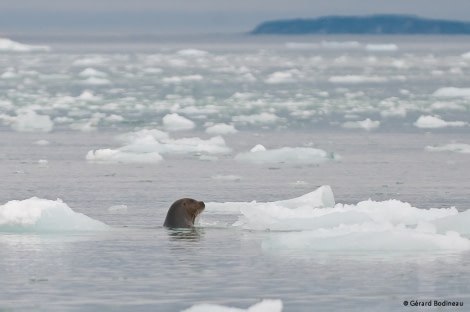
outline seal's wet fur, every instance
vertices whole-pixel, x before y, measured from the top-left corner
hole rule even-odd
[[[184,198],[176,201],[172,204],[168,211],[164,222],[164,226],[170,228],[189,228],[194,227],[194,223],[197,216],[204,210],[205,206],[204,202],[195,200],[190,198]]]

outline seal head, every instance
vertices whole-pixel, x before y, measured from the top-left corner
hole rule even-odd
[[[184,198],[176,201],[172,204],[167,213],[166,218],[164,222],[164,226],[170,228],[189,228],[194,227],[194,223],[197,216],[204,210],[205,206],[204,202],[195,200],[190,198]]]

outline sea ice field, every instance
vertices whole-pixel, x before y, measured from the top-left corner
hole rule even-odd
[[[466,36],[256,36],[235,34],[227,35],[157,35],[17,36],[0,39],[0,171],[2,175],[0,198],[0,311],[184,311],[188,312],[263,311],[467,311],[470,306],[470,42]],[[206,202],[193,230],[168,230],[161,225],[172,202],[185,196]]]

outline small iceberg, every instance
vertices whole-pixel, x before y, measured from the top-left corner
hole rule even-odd
[[[415,127],[425,129],[433,129],[451,127],[462,127],[467,125],[467,123],[462,121],[454,121],[450,122],[442,120],[440,117],[436,116],[420,116],[414,124]]]
[[[236,308],[213,304],[198,304],[191,307],[182,311],[183,312],[281,312],[283,308],[282,300],[270,300],[266,299],[246,309]]]
[[[56,232],[96,231],[104,231],[109,229],[109,226],[99,221],[93,219],[83,214],[74,211],[60,199],[54,201],[35,197],[24,200],[12,200],[0,206],[0,232],[18,233],[27,232],[43,233]]]
[[[0,38],[0,52],[41,52],[39,51],[47,52],[51,50],[52,49],[48,46],[42,45],[29,45],[16,42],[10,39],[4,38]]]
[[[271,252],[280,252],[292,250],[355,252],[369,251],[408,252],[425,251],[429,252],[442,251],[465,251],[470,249],[470,211],[460,212],[455,208],[435,208],[423,209],[414,207],[408,203],[397,200],[378,201],[368,200],[353,204],[336,203],[330,186],[323,186],[314,191],[296,198],[280,201],[259,203],[254,201],[246,202],[207,203],[205,214],[230,214],[239,218],[234,223],[225,226],[242,230],[270,232],[262,242],[262,248]],[[204,226],[203,217],[200,224]]]
[[[318,164],[330,161],[337,161],[341,159],[338,154],[327,152],[321,149],[305,147],[284,147],[270,150],[259,144],[248,152],[240,153],[235,156],[235,160],[245,162],[250,162],[256,164],[284,163],[297,164]]]
[[[426,151],[435,152],[444,152],[446,151],[459,153],[466,154],[470,154],[470,146],[469,144],[457,143],[450,143],[450,144],[431,146],[426,146],[425,149]]]

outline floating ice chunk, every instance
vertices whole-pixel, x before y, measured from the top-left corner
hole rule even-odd
[[[398,50],[398,46],[395,44],[368,44],[364,47],[367,51],[380,52],[385,52],[396,51]]]
[[[372,120],[368,118],[362,121],[350,122],[346,122],[341,125],[345,128],[354,129],[364,129],[368,131],[378,128],[380,125],[380,121],[372,121]]]
[[[104,78],[92,76],[90,77],[86,78],[88,79],[81,80],[81,83],[87,85],[107,85],[111,84],[111,81],[105,78]]]
[[[94,151],[92,150],[87,153],[86,158],[87,161],[101,163],[157,163],[163,160],[163,157],[157,152],[138,153],[129,151],[124,151],[120,149],[101,149]]]
[[[323,41],[322,40],[321,45],[323,48],[332,49],[355,49],[361,47],[361,45],[359,42],[355,41]]]
[[[204,79],[204,77],[200,75],[187,75],[185,76],[177,76],[167,77],[163,78],[163,82],[166,83],[174,83],[176,84],[187,81],[199,81]]]
[[[278,71],[280,72],[275,72],[269,75],[265,81],[266,83],[271,84],[275,84],[290,83],[295,82],[294,73],[291,71]]]
[[[48,160],[43,159],[39,159],[41,160],[38,160],[38,165],[41,167],[47,167],[48,165]]]
[[[238,132],[233,125],[223,124],[224,123],[219,123],[209,127],[206,129],[206,133],[213,134],[218,134],[222,135],[227,134],[233,134]]]
[[[94,162],[110,162],[133,163],[157,163],[163,160],[161,154],[179,154],[196,153],[219,154],[227,153],[232,150],[227,147],[223,138],[218,136],[205,140],[198,138],[189,138],[173,139],[169,138],[167,133],[155,130],[143,130],[118,136],[117,138],[127,144],[117,149],[104,149],[92,150],[87,153],[86,160]]]
[[[451,143],[449,144],[437,146],[426,146],[425,148],[427,151],[436,152],[448,151],[466,154],[470,154],[470,146],[469,144],[457,143]]]
[[[300,50],[304,50],[315,49],[319,48],[319,44],[318,43],[304,42],[288,42],[286,43],[285,44],[286,48],[291,49]]]
[[[263,248],[277,252],[294,248],[299,249],[321,251],[360,251],[369,250],[392,251],[409,251],[424,250],[428,251],[451,250],[470,250],[470,240],[460,235],[470,236],[470,210],[459,214],[456,208],[443,208],[419,209],[407,203],[396,200],[378,202],[370,200],[360,202],[356,205],[335,203],[333,193],[329,186],[323,186],[315,191],[295,199],[264,203],[250,202],[206,203],[206,214],[236,214],[240,218],[231,226],[248,230],[275,231],[267,237],[262,244]]]
[[[183,312],[281,312],[283,308],[282,300],[276,300],[266,299],[252,306],[247,309],[243,309],[212,304],[198,304],[191,307],[182,311]]]
[[[49,144],[51,143],[47,140],[39,140],[33,143],[36,145],[43,146],[51,145]]]
[[[126,214],[128,211],[128,206],[126,205],[115,205],[108,208],[108,212],[115,213]]]
[[[195,128],[195,123],[192,121],[175,113],[171,114],[169,114],[163,117],[163,124],[166,130],[170,131],[174,131],[189,130]]]
[[[385,77],[377,76],[372,76],[350,75],[346,75],[344,76],[333,76],[329,78],[329,82],[333,83],[342,84],[351,84],[370,83],[381,83],[386,82],[389,80]]]
[[[103,78],[108,76],[106,73],[99,71],[93,68],[85,68],[81,73],[80,71],[79,76],[84,77],[101,77]]]
[[[165,132],[161,131],[157,129],[143,129],[138,131],[122,134],[116,137],[118,140],[129,144],[141,138],[145,138],[149,136],[155,140],[165,140],[169,139],[169,134]]]
[[[464,98],[470,97],[470,88],[463,88],[449,87],[445,87],[437,90],[433,93],[433,96],[440,97],[466,97]]]
[[[235,116],[231,119],[235,122],[245,123],[252,124],[267,124],[274,123],[278,121],[279,121],[280,117],[272,113],[262,113],[258,114],[249,115]]]
[[[54,124],[50,117],[46,115],[40,115],[35,112],[31,110],[26,111],[20,111],[18,116],[12,118],[12,123],[11,127],[16,131],[21,132],[48,132],[52,131]]]
[[[310,231],[283,233],[277,233],[264,240],[262,244],[263,249],[276,251],[294,249],[300,249],[318,251],[408,251],[412,252],[421,251],[458,250],[470,250],[470,240],[466,239],[455,232],[448,232],[444,234],[430,233],[403,227],[395,227],[389,224],[383,224],[365,223],[360,225],[343,225],[336,228]]]
[[[470,52],[469,52],[462,54],[461,57],[465,59],[470,59]]]
[[[120,122],[124,121],[124,117],[123,117],[119,115],[113,114],[111,115],[110,115],[106,117],[105,118],[106,121],[111,122]]]
[[[99,221],[93,219],[83,214],[75,212],[66,204],[59,199],[55,201],[32,197],[32,198],[20,201],[16,200],[10,201],[5,204],[0,206],[0,232],[56,232],[79,231],[101,231],[109,229],[107,225]]]
[[[362,46],[359,42],[355,41],[326,41],[324,40],[319,43],[303,42],[288,42],[285,44],[286,48],[291,49],[299,50],[316,49],[320,48],[327,49],[341,50],[344,49],[356,49]]]
[[[215,175],[211,177],[211,178],[215,180],[230,181],[240,181],[242,178],[240,176],[234,175]]]
[[[240,153],[235,156],[235,160],[240,161],[249,162],[257,164],[270,163],[283,163],[306,164],[319,164],[328,161],[335,161],[340,159],[340,157],[334,153],[329,153],[320,149],[301,147],[292,148],[290,147],[283,147],[283,148],[268,150],[263,150],[259,148],[252,149],[250,152]]]
[[[93,118],[89,120],[82,120],[82,121],[70,124],[70,128],[74,130],[76,130],[87,133],[88,132],[92,132],[97,131],[97,126],[99,122],[99,119],[95,119]]]
[[[82,92],[77,98],[81,100],[87,101],[91,101],[95,102],[96,101],[100,101],[102,98],[99,96],[94,95],[92,91],[86,90]]]
[[[46,52],[51,50],[52,49],[48,46],[40,45],[30,45],[24,44],[5,38],[0,38],[0,51],[3,52],[29,52],[42,51]]]
[[[14,70],[10,69],[11,70],[8,70],[1,75],[0,78],[5,79],[14,79],[18,77],[19,75]]]
[[[95,56],[91,56],[80,59],[75,60],[73,63],[74,66],[89,66],[102,65],[102,64],[107,62],[108,60],[109,59],[99,55],[93,55]]]
[[[199,57],[208,55],[208,52],[203,50],[195,49],[184,49],[177,51],[177,55],[181,56],[190,57]]]
[[[467,125],[467,123],[462,121],[458,121],[450,122],[445,121],[436,116],[420,116],[416,122],[414,124],[416,127],[426,129],[440,128],[451,127],[461,127]]]

